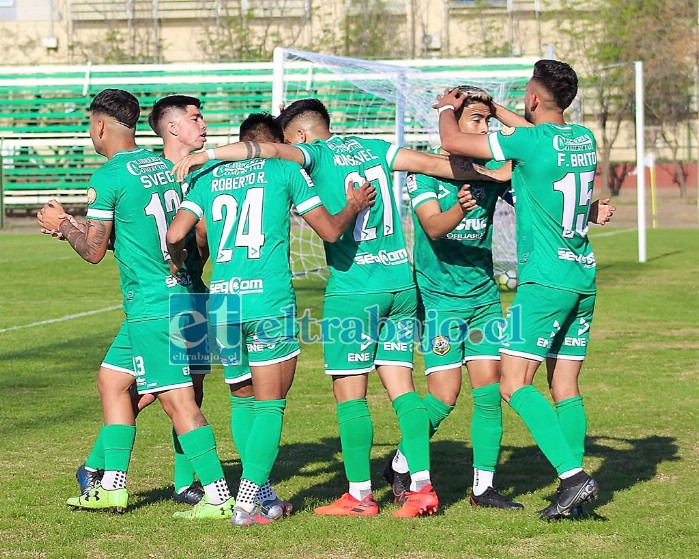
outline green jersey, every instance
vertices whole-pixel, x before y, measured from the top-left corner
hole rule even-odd
[[[496,161],[515,160],[512,181],[516,195],[515,207],[517,218],[517,248],[519,264],[519,284],[533,283],[580,293],[595,293],[596,262],[587,236],[589,211],[597,161],[595,140],[591,131],[583,126],[546,123],[532,127],[506,128],[488,136],[491,153]]]
[[[439,239],[431,240],[423,229],[414,211],[429,200],[437,201],[441,210],[446,211],[458,202],[457,194],[465,181],[442,179],[421,175],[409,175],[407,179],[407,190],[412,202],[414,226],[414,260],[415,276],[423,305],[426,309],[445,310],[461,310],[499,302],[499,293],[493,278],[492,243],[492,225],[497,199],[508,190],[509,185],[489,183],[482,181],[469,181],[472,195],[476,198],[478,206],[466,214],[453,230]],[[496,168],[502,164],[488,162],[488,168]]]
[[[392,176],[393,163],[399,148],[383,140],[358,138],[350,136],[344,137],[334,135],[326,140],[316,140],[309,144],[295,144],[304,154],[304,168],[308,170],[315,183],[321,199],[330,213],[335,214],[346,205],[346,185],[350,179],[359,186],[368,180],[375,186],[377,195],[374,206],[366,209],[358,214],[354,226],[343,233],[336,243],[325,243],[326,259],[331,272],[325,294],[344,293],[356,293],[358,289],[365,293],[379,293],[399,291],[413,286],[408,255],[402,230],[400,216],[393,193]]]
[[[92,175],[89,183],[87,217],[91,220],[112,221],[115,233],[114,252],[120,271],[120,283],[123,296],[123,308],[128,320],[165,317],[169,315],[169,294],[186,293],[191,283],[185,274],[178,281],[171,276],[169,266],[170,257],[166,245],[166,231],[181,201],[181,186],[173,179],[166,161],[141,147],[118,152]]]
[[[202,170],[192,177],[188,194],[181,207],[206,220],[207,234],[213,268],[209,289],[212,296],[219,294],[239,295],[241,308],[240,322],[262,319],[288,316],[295,305],[295,295],[290,267],[290,211],[292,204],[300,215],[320,206],[321,202],[307,173],[297,164],[275,159],[255,159],[237,162],[210,161]]]

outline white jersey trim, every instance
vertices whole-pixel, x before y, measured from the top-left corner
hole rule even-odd
[[[199,219],[201,219],[203,215],[203,209],[196,204],[190,200],[184,200],[181,204],[179,209],[184,209],[189,211],[195,215]]]
[[[500,358],[501,359],[499,355],[495,356],[495,355],[470,355],[465,357],[463,363],[465,364],[470,361],[481,360],[489,360],[500,361]]]
[[[374,364],[376,367],[386,365],[401,366],[412,369],[414,368],[414,364],[409,362],[396,361],[386,360],[375,360]]]
[[[365,368],[359,369],[338,370],[332,369],[326,369],[324,374],[331,375],[357,375],[364,374],[368,373],[374,369],[373,365]]]
[[[131,369],[128,369],[124,368],[114,365],[112,365],[103,361],[101,364],[101,367],[119,372],[125,373],[130,375],[131,376],[136,377],[137,375],[135,371]]]
[[[189,386],[193,386],[191,380],[188,382],[171,385],[158,387],[146,390],[142,390],[138,389],[138,394],[146,394],[156,392],[160,392],[168,390],[172,390]]]
[[[300,145],[296,145],[295,147],[296,147],[302,152],[304,161],[302,167],[305,169],[310,165],[311,161],[310,155],[306,149]]]
[[[458,362],[452,364],[442,365],[431,367],[425,369],[425,374],[426,376],[432,373],[447,370],[454,369],[458,369],[460,372],[463,364]]]
[[[564,360],[579,361],[584,361],[585,357],[586,356],[565,355],[549,353],[546,357],[549,358]]]
[[[436,194],[432,192],[426,192],[419,195],[412,199],[412,204],[413,208],[414,208],[426,200],[431,199],[437,200],[438,198]]]
[[[541,356],[524,352],[515,351],[501,348],[499,351],[504,354],[513,356],[518,357],[526,358],[532,360],[538,361],[539,362],[543,362],[545,358]]]
[[[393,164],[400,148],[397,146],[392,144],[389,148],[386,154],[386,161],[390,169],[393,170]]]
[[[236,379],[224,379],[226,384],[227,384],[231,385],[240,383],[248,380],[252,378],[252,374],[251,373],[247,373],[245,374],[240,376],[235,378]]]
[[[248,362],[250,366],[263,366],[275,364],[283,362],[292,359],[300,354],[300,349],[297,349],[284,356],[277,358],[269,360],[263,361],[253,361],[249,359]]]
[[[501,147],[499,143],[498,132],[494,132],[487,135],[489,144],[493,157],[497,161],[506,161]]]
[[[91,218],[107,220],[112,220],[114,216],[114,212],[115,211],[111,210],[88,209],[86,217]]]
[[[297,211],[301,215],[322,204],[321,200],[318,196],[314,196],[296,206]]]

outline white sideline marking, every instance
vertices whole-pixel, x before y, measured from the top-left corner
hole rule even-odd
[[[592,239],[596,238],[601,237],[611,236],[623,233],[631,232],[637,230],[634,228],[630,228],[628,229],[622,229],[604,232],[602,233],[591,235]]]
[[[73,319],[93,315],[118,309],[122,306],[121,304],[104,308],[68,315],[62,317],[51,319],[36,322],[17,326],[13,326],[8,328],[0,329],[0,333],[38,326],[61,322]]]

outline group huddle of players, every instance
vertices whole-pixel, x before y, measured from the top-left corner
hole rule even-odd
[[[587,421],[577,381],[586,351],[595,298],[595,260],[587,236],[588,222],[606,224],[615,209],[605,201],[591,202],[596,144],[589,129],[564,122],[563,113],[578,92],[574,69],[559,61],[537,61],[525,97],[525,117],[507,111],[482,90],[462,85],[437,97],[442,148],[430,154],[397,147],[385,141],[332,134],[328,110],[317,98],[294,101],[276,119],[264,113],[252,115],[240,126],[240,142],[202,151],[207,131],[198,99],[176,94],[155,103],[148,122],[164,143],[161,157],[136,146],[134,135],[141,108],[129,92],[110,89],[97,94],[90,107],[90,135],[96,151],[109,159],[89,180],[87,222],[79,223],[52,200],[37,214],[43,232],[67,240],[83,259],[97,264],[112,244],[119,269],[126,318],[97,373],[104,422],[91,453],[78,471],[81,494],[66,501],[72,508],[125,510],[128,503],[126,480],[139,411],[157,398],[172,421],[175,463],[173,500],[194,506],[174,513],[179,518],[230,518],[233,525],[268,524],[291,514],[293,504],[278,497],[269,481],[279,449],[285,406],[300,349],[295,326],[296,304],[289,259],[291,207],[323,239],[329,273],[323,304],[323,344],[325,371],[332,379],[348,493],[313,512],[333,516],[373,516],[380,512],[372,493],[370,463],[373,428],[366,397],[369,373],[376,369],[396,413],[402,437],[383,470],[399,507],[392,515],[403,519],[436,513],[440,503],[430,477],[429,439],[457,404],[465,364],[474,396],[471,433],[474,460],[471,505],[507,509],[524,508],[496,491],[493,480],[502,438],[502,399],[518,413],[561,479],[556,499],[539,514],[548,521],[582,514],[581,504],[598,496],[597,482],[582,469]],[[173,325],[184,315],[206,317],[206,311],[231,396],[231,431],[244,470],[234,499],[223,475],[212,430],[200,410],[208,361],[173,359]],[[495,203],[511,189],[517,214],[519,290],[504,320],[492,266],[492,228]],[[415,224],[414,269],[409,263],[392,185],[393,171],[406,171]],[[428,392],[423,398],[416,392],[412,378],[415,324],[419,326]],[[200,355],[207,328],[206,321],[193,320],[177,333],[187,332],[184,348]],[[532,385],[534,373],[545,359],[554,407]],[[206,259],[213,265],[209,293],[200,278]],[[487,134],[491,117],[506,125],[499,132]]]

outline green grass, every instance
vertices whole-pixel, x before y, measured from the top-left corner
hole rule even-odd
[[[500,488],[522,501],[527,509],[518,513],[471,509],[466,500],[471,479],[469,433],[471,400],[468,390],[433,440],[433,478],[444,506],[439,516],[411,521],[393,520],[387,490],[380,477],[383,461],[399,437],[394,413],[376,378],[372,378],[369,399],[376,430],[371,469],[383,513],[371,519],[337,519],[313,516],[312,507],[345,491],[330,380],[323,374],[320,347],[304,346],[294,387],[289,395],[282,448],[272,478],[281,495],[292,499],[299,513],[270,527],[236,529],[224,522],[184,523],[171,518],[177,507],[170,501],[171,467],[170,429],[164,413],[154,405],[139,418],[139,431],[129,476],[130,511],[120,516],[67,510],[64,499],[76,493],[74,470],[86,455],[100,424],[100,409],[95,387],[95,372],[123,317],[118,310],[0,333],[0,557],[133,558],[304,557],[308,559],[364,557],[522,557],[627,558],[642,555],[655,558],[694,556],[699,545],[696,509],[699,498],[698,386],[699,364],[699,230],[649,230],[647,264],[636,263],[633,231],[592,239],[599,264],[599,293],[589,355],[581,379],[589,419],[587,469],[595,474],[603,491],[590,519],[544,524],[534,514],[555,493],[555,475],[517,417],[505,406],[505,434],[497,481]],[[38,235],[0,234],[0,265],[3,288],[0,330],[119,304],[117,269],[111,255],[96,268],[81,261],[66,244]],[[228,396],[217,368],[207,381],[204,411],[215,430],[227,477],[235,489],[242,468],[230,438]],[[323,286],[317,281],[305,281],[298,286],[299,307],[320,311]],[[418,360],[417,389],[424,393],[424,377]],[[544,391],[545,376],[540,373],[535,384]]]

